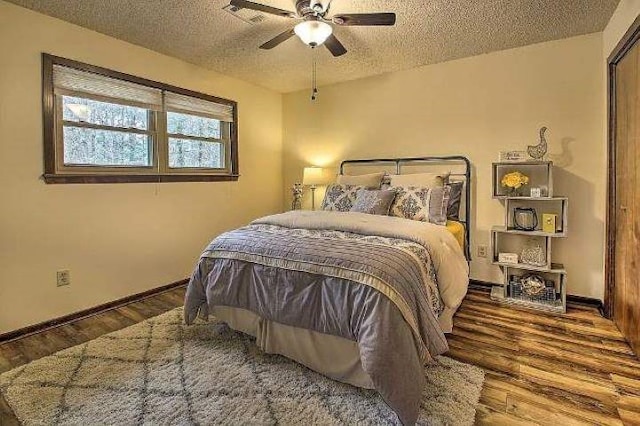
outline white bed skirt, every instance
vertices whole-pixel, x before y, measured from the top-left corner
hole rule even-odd
[[[264,319],[251,311],[239,308],[219,306],[213,308],[213,315],[227,324],[233,329],[255,337],[257,346],[266,353],[282,355],[332,379],[361,388],[374,389],[371,378],[362,368],[358,346],[357,342],[345,338],[296,327],[286,325]],[[452,332],[454,309],[445,308],[438,319],[445,334]]]
[[[366,389],[374,389],[371,378],[362,368],[357,342],[341,337],[322,333],[306,329],[285,325],[264,319],[250,311],[239,308],[218,306],[213,309],[213,315],[226,323],[233,329],[256,337],[256,345],[267,353],[282,355],[332,379]]]

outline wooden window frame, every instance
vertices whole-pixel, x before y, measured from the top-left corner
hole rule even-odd
[[[224,166],[218,169],[204,168],[170,168],[167,155],[164,160],[161,164],[160,167],[161,172],[168,172],[174,174],[181,174],[207,173],[208,171],[215,170],[220,173],[227,173],[228,175],[231,166],[229,156],[225,154],[231,149],[231,140],[230,138],[232,123],[228,123],[220,121],[221,138],[216,138],[204,137],[170,133],[167,131],[166,137],[167,141],[167,149],[168,147],[169,139],[180,139],[221,144],[225,162]]]
[[[44,53],[42,55],[44,170],[43,179],[48,184],[128,183],[161,182],[200,182],[237,181],[239,177],[238,142],[238,109],[237,102],[142,78],[112,70]],[[159,143],[160,136],[154,123],[159,119],[164,118],[163,114],[151,113],[150,124],[155,126],[146,133],[151,134],[152,144],[151,151],[153,166],[147,167],[128,167],[60,166],[60,159],[62,154],[61,125],[62,120],[57,120],[57,102],[54,92],[53,73],[54,65],[58,65],[105,76],[208,101],[231,106],[233,113],[233,123],[223,123],[223,135],[229,136],[215,141],[223,144],[226,163],[224,169],[169,168],[167,159],[168,135],[162,135],[167,143]],[[209,138],[196,138],[201,141]]]
[[[127,174],[154,174],[158,168],[155,161],[158,157],[155,152],[158,136],[155,125],[158,116],[152,111],[147,112],[148,116],[147,120],[148,126],[147,130],[121,128],[104,125],[99,125],[83,122],[73,122],[67,121],[62,118],[63,110],[63,99],[59,96],[54,96],[55,113],[54,118],[55,134],[56,142],[55,146],[56,164],[56,170],[58,174],[70,175],[85,174],[105,175],[110,174],[116,175]],[[107,166],[79,164],[65,164],[63,160],[64,157],[63,134],[65,126],[89,129],[112,131],[134,134],[145,135],[149,138],[149,150],[148,154],[151,164],[146,166]],[[82,95],[83,99],[94,99],[94,97]]]

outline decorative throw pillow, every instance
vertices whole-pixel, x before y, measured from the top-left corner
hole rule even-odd
[[[396,188],[397,194],[391,208],[390,215],[409,219],[433,223],[439,225],[446,225],[447,215],[447,209],[451,188],[447,186],[434,188],[414,187],[402,187]]]
[[[452,220],[456,220],[456,221],[460,219],[460,212],[464,182],[453,182],[447,185],[451,188],[447,212],[447,217]]]
[[[373,189],[379,189],[383,178],[385,173],[381,171],[380,173],[376,173],[360,175],[338,175],[337,179],[337,183],[343,185],[349,185],[360,186]]]
[[[334,211],[347,212],[351,210],[356,200],[358,191],[363,188],[361,186],[334,184],[330,184],[327,189],[321,207],[322,210],[329,211]]]
[[[360,189],[357,194],[357,198],[351,210],[352,212],[356,212],[380,215],[388,215],[392,203],[396,195],[396,192],[392,190],[374,190]]]
[[[390,183],[391,187],[401,187],[405,188],[409,187],[424,188],[441,187],[445,185],[448,181],[450,174],[449,172],[445,173],[420,173],[400,175],[390,175]]]

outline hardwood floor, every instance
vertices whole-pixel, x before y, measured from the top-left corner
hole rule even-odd
[[[181,287],[87,318],[75,321],[71,323],[20,339],[0,344],[0,373],[4,372],[34,360],[72,346],[80,344],[100,336],[123,328],[161,314],[178,306],[182,306],[184,299],[185,287]],[[11,426],[19,424],[3,397],[0,394],[0,426]]]
[[[612,322],[603,318],[595,307],[571,304],[564,316],[555,316],[494,304],[485,292],[471,290],[455,318],[453,334],[449,337],[450,350],[449,356],[484,368],[487,374],[476,419],[477,424],[526,424],[535,423],[548,425],[593,424],[640,424],[640,364],[621,334]]]
[[[506,425],[535,424],[551,425],[598,424],[640,424],[640,363],[612,322],[602,318],[597,309],[587,305],[570,304],[567,315],[555,316],[494,304],[484,289],[471,289],[455,319],[454,333],[449,336],[449,356],[484,368],[487,374],[476,418],[477,424]],[[185,288],[178,288],[138,302],[44,332],[0,345],[0,373],[46,355],[136,323],[182,305]],[[13,425],[18,423],[6,404],[0,397],[0,425]]]

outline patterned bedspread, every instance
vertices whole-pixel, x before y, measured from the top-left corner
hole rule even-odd
[[[428,301],[435,315],[439,316],[444,307],[436,284],[437,281],[434,267],[427,249],[423,246],[414,242],[402,239],[371,235],[362,235],[351,232],[332,230],[296,229],[290,229],[275,225],[267,225],[259,224],[257,225],[251,225],[254,229],[274,233],[281,233],[285,232],[294,237],[303,238],[313,238],[354,241],[357,240],[368,243],[375,246],[389,246],[412,253],[416,258],[423,270],[423,274],[427,277],[425,280]]]
[[[383,231],[364,234],[353,231],[353,226],[341,226],[341,216],[334,214],[321,217],[325,225],[301,227],[296,221],[288,222],[294,215],[289,214],[286,218],[275,216],[224,234],[213,240],[204,252],[189,284],[185,302],[185,319],[189,324],[199,314],[206,316],[214,306],[230,306],[249,310],[268,320],[351,339],[358,343],[363,368],[369,375],[380,394],[394,410],[404,424],[413,424],[417,418],[421,393],[425,384],[423,365],[449,348],[437,318],[443,307],[436,279],[437,272],[432,258],[431,247],[418,241],[414,237],[400,238]]]

